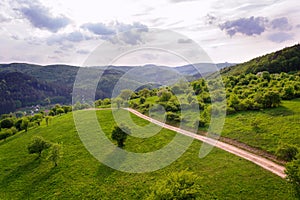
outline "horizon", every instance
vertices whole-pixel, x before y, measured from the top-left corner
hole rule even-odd
[[[129,46],[137,46],[143,42],[143,34],[147,33],[152,28],[177,32],[183,35],[186,39],[177,39],[179,44],[184,45],[193,41],[202,47],[213,63],[243,63],[253,58],[273,52],[298,43],[297,38],[300,38],[300,25],[298,21],[300,14],[296,8],[300,6],[300,1],[285,1],[271,0],[253,3],[252,1],[234,2],[224,2],[217,0],[206,2],[191,0],[164,0],[159,2],[139,1],[139,2],[115,0],[103,3],[97,1],[89,0],[82,2],[74,2],[70,0],[59,0],[11,1],[5,0],[1,2],[0,27],[1,54],[0,63],[33,63],[39,65],[52,65],[56,63],[81,67],[92,51],[104,42],[113,42],[112,38],[123,32],[122,42]],[[148,62],[158,56],[154,54],[145,58]],[[162,60],[161,65],[175,65],[168,61]],[[139,62],[131,58],[131,63],[141,64]],[[141,29],[138,33],[132,30]]]

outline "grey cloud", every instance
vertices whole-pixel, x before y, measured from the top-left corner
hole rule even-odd
[[[215,24],[217,20],[217,17],[214,16],[210,14],[207,14],[205,18],[206,23],[210,25]]]
[[[90,51],[86,50],[79,50],[75,52],[78,54],[86,55],[90,53]]]
[[[297,27],[295,28],[300,28],[300,24],[299,24],[295,26]]]
[[[31,25],[37,28],[41,29],[45,29],[52,32],[56,32],[70,24],[71,20],[63,15],[57,16],[52,15],[49,8],[47,8],[38,2],[36,1],[24,1],[27,2],[23,5],[21,5],[21,8],[17,9],[22,15],[24,17],[31,23]]]
[[[170,2],[174,3],[178,3],[185,2],[198,1],[196,0],[170,0]]]
[[[106,24],[100,23],[86,23],[81,26],[81,28],[88,30],[93,33],[97,35],[111,35],[115,34],[115,32],[111,27],[104,25]]]
[[[62,51],[69,51],[73,49],[74,49],[74,45],[70,44],[65,44],[61,46],[60,49]]]
[[[102,23],[90,23],[84,24],[80,27],[82,28],[89,31],[94,34],[97,35],[101,36],[101,39],[109,41],[113,43],[120,42],[115,39],[116,34],[118,34],[118,38],[123,42],[127,44],[134,45],[138,44],[142,42],[142,39],[141,34],[144,32],[148,32],[148,27],[145,25],[138,22],[134,22],[133,24],[128,24],[116,22],[114,23],[110,23],[113,24],[109,26]]]
[[[0,23],[6,22],[10,22],[12,19],[3,15],[4,14],[0,14]]]
[[[148,32],[148,27],[145,25],[138,22],[134,22],[136,23],[130,24],[117,23],[116,27],[119,33],[120,39],[127,44],[134,45],[136,45],[143,42],[142,39],[142,33],[144,32]]]
[[[119,23],[117,21],[116,28],[119,32],[126,32],[131,30],[134,29],[138,30],[140,32],[148,32],[148,27],[145,25],[138,22],[134,22],[133,24],[129,24]]]
[[[219,26],[221,30],[225,30],[228,35],[233,36],[238,33],[240,33],[249,36],[255,35],[259,35],[265,31],[265,25],[267,21],[267,19],[263,17],[253,17],[253,16],[249,18],[242,18],[235,20],[232,21],[228,21],[224,23],[219,25]]]
[[[289,23],[287,18],[285,17],[280,17],[282,18],[277,18],[271,21],[271,25],[273,29],[277,29],[281,31],[291,30],[292,28],[292,27]]]
[[[178,39],[177,43],[182,44],[191,43],[194,42],[190,39]]]
[[[47,44],[50,45],[58,44],[62,44],[66,41],[73,42],[80,42],[85,40],[89,40],[92,38],[89,36],[85,35],[79,31],[74,31],[74,32],[63,34],[59,34],[53,35],[47,39]]]
[[[273,42],[277,43],[281,43],[286,41],[291,40],[293,39],[293,35],[285,32],[281,32],[277,33],[274,33],[268,36],[268,39]]]
[[[55,50],[54,53],[57,54],[63,54],[63,52],[58,50]]]

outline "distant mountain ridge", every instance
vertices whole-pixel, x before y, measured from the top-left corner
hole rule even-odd
[[[45,98],[52,103],[58,103],[67,104],[71,103],[72,91],[75,80],[79,69],[83,69],[92,75],[99,73],[102,73],[102,77],[99,81],[95,96],[97,99],[110,98],[116,84],[121,80],[125,83],[124,86],[130,85],[137,88],[135,89],[157,87],[161,85],[167,85],[176,82],[179,78],[184,77],[188,80],[194,80],[199,78],[204,74],[200,74],[197,68],[199,66],[208,71],[212,64],[207,64],[205,63],[171,68],[171,67],[151,65],[139,66],[121,66],[93,67],[81,68],[77,66],[61,65],[49,65],[45,66],[23,63],[12,63],[10,64],[0,64],[0,82],[3,81],[0,89],[2,104],[0,104],[0,113],[12,112],[21,106],[26,106],[34,104],[41,104],[46,103]],[[82,85],[83,90],[89,92],[90,82]],[[29,84],[29,82],[33,83],[35,84]],[[21,94],[23,90],[24,95]]]

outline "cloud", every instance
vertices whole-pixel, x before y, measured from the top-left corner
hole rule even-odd
[[[291,40],[293,39],[293,35],[289,33],[284,32],[280,32],[278,33],[274,33],[268,36],[268,39],[273,42],[277,43],[281,43],[286,41]]]
[[[80,42],[86,40],[90,40],[92,37],[86,35],[79,31],[74,31],[74,32],[62,34],[57,34],[50,36],[47,40],[47,44],[50,45],[58,44],[62,44],[67,41],[72,42]]]
[[[40,29],[45,29],[51,32],[56,32],[70,24],[71,20],[63,15],[58,16],[54,16],[50,11],[50,9],[40,4],[39,2],[35,1],[25,1],[26,3],[22,5],[20,5],[22,6],[16,10],[19,11],[23,17],[27,19],[31,24],[33,26]]]
[[[271,21],[271,25],[273,29],[277,29],[281,31],[285,31],[293,29],[292,28],[292,27],[289,23],[287,18],[285,17],[280,17],[282,18],[277,18]]]
[[[85,29],[97,35],[111,35],[115,34],[115,31],[110,27],[102,23],[86,23],[81,26],[81,28]]]
[[[145,25],[138,22],[135,22],[131,24],[128,24],[116,22],[115,23],[111,23],[111,25],[106,25],[102,23],[87,23],[82,25],[81,28],[87,30],[96,35],[101,36],[101,39],[109,41],[113,43],[119,42],[121,41],[117,41],[116,36],[118,33],[118,39],[127,44],[134,45],[138,44],[142,42],[142,39],[141,34],[144,32],[148,32],[148,27]]]
[[[238,33],[240,33],[244,35],[251,36],[255,35],[259,35],[265,31],[265,25],[267,21],[267,19],[263,17],[253,17],[253,16],[249,18],[241,18],[236,20],[230,21],[228,21],[224,23],[219,25],[219,26],[221,30],[225,30],[227,34],[231,36],[231,37]]]
[[[86,55],[90,53],[90,51],[88,50],[79,50],[75,52],[78,54]]]
[[[171,3],[180,3],[185,2],[198,1],[196,0],[170,0]]]
[[[190,39],[178,39],[177,43],[182,44],[192,43],[193,41]]]
[[[0,13],[0,23],[6,22],[10,22],[12,19],[8,17],[3,15],[3,14]]]
[[[144,32],[148,32],[148,27],[138,22],[136,22],[132,24],[128,24],[118,23],[116,26],[117,29],[119,34],[118,35],[120,40],[127,44],[133,45],[137,45],[138,44],[143,43],[142,37],[142,33]]]

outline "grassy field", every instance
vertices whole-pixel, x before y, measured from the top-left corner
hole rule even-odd
[[[288,101],[283,101],[281,106],[278,108],[270,109],[266,109],[262,111],[254,111],[240,112],[236,114],[230,115],[226,117],[226,122],[221,136],[232,138],[255,147],[257,147],[267,151],[271,153],[275,152],[278,145],[280,143],[294,144],[300,148],[300,99],[296,99]]]
[[[223,151],[215,149],[206,157],[200,160],[198,156],[201,142],[195,140],[188,150],[176,161],[166,168],[153,172],[137,174],[120,172],[103,165],[90,155],[81,142],[75,128],[72,113],[53,118],[49,128],[44,125],[35,129],[30,130],[26,133],[20,133],[9,138],[4,142],[0,142],[0,199],[116,199],[143,199],[148,196],[151,188],[157,181],[165,179],[169,173],[184,170],[192,171],[201,178],[199,183],[203,192],[201,199],[292,199],[290,186],[282,179],[247,161]],[[28,155],[26,146],[34,135],[39,135],[52,142],[62,143],[63,156],[55,169],[52,162],[46,160],[46,151],[42,156],[41,160],[36,159],[37,155]],[[158,134],[147,139],[129,137],[125,147],[128,151],[141,152],[146,152],[158,149],[165,145],[173,138],[175,133],[162,129]],[[97,111],[101,126],[108,136],[112,130],[114,123],[111,111]],[[149,126],[147,122],[132,115],[134,122],[142,126]]]

